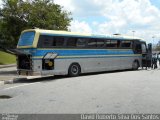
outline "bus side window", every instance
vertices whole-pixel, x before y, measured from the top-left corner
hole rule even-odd
[[[97,48],[101,48],[104,47],[105,44],[103,43],[105,43],[103,39],[97,39]]]
[[[111,40],[110,46],[114,48],[117,48],[118,44],[118,41],[116,40]]]
[[[49,48],[58,47],[62,47],[64,44],[64,38],[62,37],[49,36],[45,35],[41,35],[38,42],[38,47],[41,48]]]
[[[49,39],[46,38],[43,42],[43,46],[46,47],[46,46],[49,47],[50,46],[50,42]]]
[[[132,46],[132,42],[130,41],[121,41],[121,48],[131,48]]]
[[[120,41],[118,40],[105,40],[106,46],[108,48],[118,48],[120,44]]]
[[[78,47],[82,48],[81,47],[83,48],[86,47],[86,42],[85,38],[78,38],[77,40],[76,47],[80,48]]]
[[[91,48],[96,48],[96,39],[89,39],[88,42],[88,47]]]
[[[51,36],[41,35],[39,39],[38,46],[38,47],[42,48],[46,48],[44,47],[49,48],[51,45],[51,43],[53,39]]]
[[[76,47],[77,38],[70,37],[72,38],[68,38],[67,41],[67,47]]]
[[[140,43],[138,44],[136,44],[135,47],[135,53],[141,54],[142,52],[142,48]]]
[[[64,45],[64,37],[53,37],[52,44],[52,46],[61,47]]]
[[[112,40],[105,40],[106,47],[110,47],[110,41]]]

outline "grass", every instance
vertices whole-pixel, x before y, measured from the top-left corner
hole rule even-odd
[[[0,65],[4,65],[17,63],[16,62],[16,56],[5,52],[4,51],[0,51]]]

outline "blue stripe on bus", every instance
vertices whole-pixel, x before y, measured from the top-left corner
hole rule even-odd
[[[117,50],[36,50],[36,52],[32,55],[35,56],[43,56],[47,53],[50,52],[54,52],[58,54],[60,56],[69,56],[78,55],[76,56],[83,55],[116,55],[129,54],[133,54],[133,51],[131,50],[126,50],[128,51],[124,50],[126,51],[120,50],[121,51]]]
[[[60,56],[71,56],[69,57],[75,56],[79,56],[79,58],[85,56],[89,56],[87,57],[91,58],[90,54],[91,55],[98,57],[96,58],[101,57],[104,55],[106,55],[105,58],[106,57],[110,57],[110,56],[106,56],[108,55],[117,55],[112,57],[125,57],[128,55],[129,57],[133,57],[131,55],[135,56],[134,55],[133,50],[129,49],[130,50],[125,50],[107,49],[109,50],[105,49],[97,49],[99,50],[93,49],[84,49],[86,50],[82,49],[52,49],[54,50],[50,49],[52,50],[48,49],[50,50],[46,49],[36,49],[30,48],[32,49],[20,49],[26,53],[30,53],[33,57],[37,57],[42,56],[42,57],[44,56],[49,52],[57,53],[59,57]],[[125,54],[126,56],[124,56]],[[94,56],[93,58],[95,58]]]

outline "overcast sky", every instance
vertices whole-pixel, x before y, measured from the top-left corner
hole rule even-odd
[[[54,2],[60,5],[64,6],[64,9],[72,12],[73,22],[72,20],[71,25],[70,27],[71,31],[87,33],[100,34],[113,34],[117,33],[127,35],[133,35],[133,31],[135,31],[135,36],[143,38],[148,42],[153,42],[153,41],[152,37],[155,36],[154,42],[160,40],[160,0],[54,0]]]

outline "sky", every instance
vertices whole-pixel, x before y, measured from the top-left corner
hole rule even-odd
[[[55,3],[60,5],[63,6],[63,9],[72,13],[72,16],[73,20],[69,29],[74,32],[88,33],[97,34],[102,34],[111,35],[116,33],[124,35],[134,36],[142,38],[148,42],[157,43],[160,39],[160,0],[54,0]],[[2,0],[0,0],[0,5],[1,3]]]
[[[54,0],[55,3],[60,5],[64,7],[63,9],[67,10],[72,12],[73,21],[71,23],[70,29],[71,31],[87,33],[100,34],[105,34],[109,35],[117,33],[124,35],[134,36],[139,37],[145,39],[148,43],[151,42],[157,43],[158,40],[160,40],[160,0]],[[153,38],[154,35],[154,40]]]

